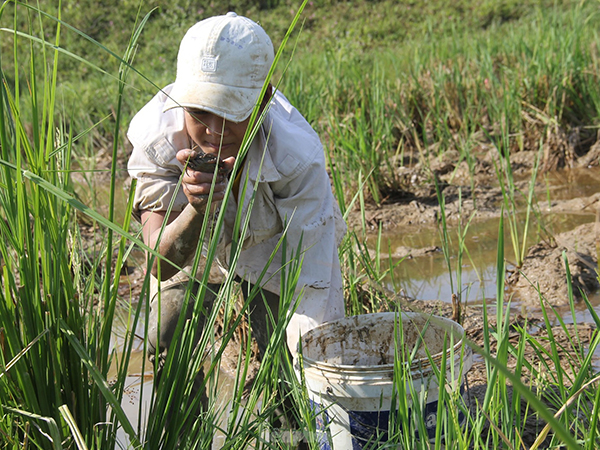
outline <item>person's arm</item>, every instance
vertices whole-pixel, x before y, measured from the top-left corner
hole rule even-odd
[[[166,213],[165,211],[150,211],[146,210],[141,212],[142,229],[144,241],[150,248],[155,248],[159,237],[158,249],[159,253],[179,267],[183,266],[188,259],[196,250],[206,209],[209,205],[208,199],[214,174],[195,171],[188,168],[183,175],[182,188],[189,202],[181,212],[172,212],[168,218],[167,223],[161,235],[161,230]],[[224,197],[225,190],[227,185],[227,178],[222,175],[216,175],[219,177],[215,185],[212,199],[211,208],[216,207]],[[177,268],[170,264],[161,264],[160,277],[162,281],[167,280],[178,272]],[[186,149],[177,152],[177,159],[184,165],[189,157],[195,156],[195,152]],[[228,172],[232,169],[235,159],[231,157],[223,161]],[[157,258],[151,268],[152,275],[157,277],[159,260]]]

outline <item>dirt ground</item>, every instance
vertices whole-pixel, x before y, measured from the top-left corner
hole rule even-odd
[[[465,161],[457,165],[458,153],[447,152],[443,158],[433,157],[426,161],[421,158],[412,158],[413,164],[406,164],[406,158],[396,161],[394,178],[406,180],[404,191],[386,199],[379,205],[367,204],[365,214],[367,226],[375,230],[380,226],[385,230],[401,233],[404,226],[435,226],[440,214],[440,209],[432,180],[432,174],[443,188],[447,222],[451,226],[463,218],[473,215],[473,220],[499,218],[501,213],[502,193],[495,174],[494,161],[497,150],[482,146],[474,171],[469,169]],[[572,212],[589,216],[589,222],[533,245],[529,250],[521,267],[513,269],[507,276],[507,292],[525,304],[539,305],[541,295],[548,306],[560,307],[568,303],[566,270],[564,254],[568,260],[575,301],[581,303],[581,292],[594,293],[600,289],[597,273],[598,263],[598,215],[600,211],[600,192],[587,197],[557,200],[550,203],[551,212]],[[510,326],[515,329],[514,340],[518,337],[517,328],[527,326],[531,335],[550,345],[549,339],[551,335],[565,357],[561,359],[568,374],[576,370],[569,355],[582,351],[590,340],[596,325],[589,323],[577,324],[578,343],[568,338],[576,331],[571,324],[568,335],[560,326],[547,328],[539,314],[526,317],[516,311],[510,311]],[[564,139],[557,145],[544,151],[540,171],[573,170],[579,167],[597,166],[600,152],[600,142],[593,145],[581,157]],[[484,336],[482,307],[463,306],[460,320],[469,339],[481,347]],[[475,411],[482,400],[487,381],[484,361],[475,354],[474,364],[467,377],[471,395],[471,407]],[[533,151],[519,151],[510,156],[517,187],[525,192],[537,153]],[[411,300],[404,303],[408,310],[429,312],[456,319],[456,310],[448,302]],[[142,276],[140,270],[132,266],[128,273],[124,274],[123,294],[134,294]],[[536,368],[544,365],[535,349],[528,346],[524,357]],[[531,436],[524,436],[524,443],[531,442],[543,425],[532,415]],[[351,229],[361,227],[362,216],[354,211],[347,221]],[[431,252],[427,249],[403,249],[414,257],[428,258]],[[227,372],[233,369],[236,363],[235,351],[231,351],[231,362],[226,358],[223,369]],[[524,380],[532,385],[541,381],[528,378],[529,373],[524,373]],[[542,193],[546,187],[540,182],[536,188]],[[515,360],[508,360],[509,367],[515,367]],[[495,319],[488,325],[493,329]]]

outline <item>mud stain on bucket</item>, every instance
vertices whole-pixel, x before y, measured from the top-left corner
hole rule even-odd
[[[383,442],[388,440],[388,422],[392,413],[391,401],[400,392],[414,392],[426,401],[419,407],[429,438],[435,435],[439,393],[438,379],[434,375],[434,366],[440,367],[442,359],[446,357],[445,390],[463,395],[464,387],[464,376],[472,364],[472,353],[468,347],[463,348],[464,329],[458,324],[445,318],[417,313],[379,313],[349,317],[322,325],[306,333],[302,338],[301,348],[303,369],[310,400],[314,411],[318,413],[317,422],[320,433],[320,449],[362,449],[368,442],[371,449],[373,440]],[[395,373],[406,373],[406,379],[398,380],[393,377]],[[411,406],[412,400],[408,395],[406,401]]]

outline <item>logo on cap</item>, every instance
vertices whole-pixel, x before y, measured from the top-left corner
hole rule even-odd
[[[214,57],[203,57],[201,61],[201,70],[204,72],[209,72],[213,73],[216,72],[217,66],[217,59]]]

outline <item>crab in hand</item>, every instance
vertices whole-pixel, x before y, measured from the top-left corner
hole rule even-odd
[[[205,153],[198,147],[192,149],[196,152],[196,156],[189,159],[187,167],[193,170],[206,173],[215,173],[215,167],[218,163],[218,173],[225,174],[226,170],[224,166],[223,161],[219,159],[216,155]]]

